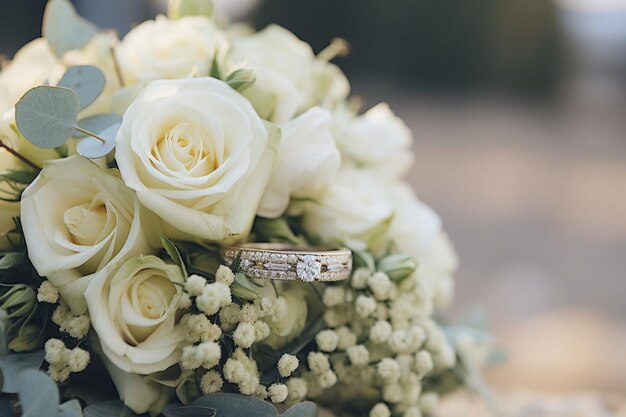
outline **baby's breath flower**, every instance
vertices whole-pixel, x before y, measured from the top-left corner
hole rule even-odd
[[[434,366],[433,359],[430,353],[425,350],[420,350],[415,356],[415,369],[418,373],[418,374],[423,376],[432,370]]]
[[[257,387],[257,390],[255,394],[254,395],[258,398],[264,400],[268,397],[268,391],[267,387],[261,384]]]
[[[386,342],[391,335],[392,331],[392,327],[390,323],[386,321],[379,320],[371,327],[369,337],[370,340],[375,343],[382,343]]]
[[[343,326],[335,330],[338,336],[339,336],[338,349],[342,350],[346,350],[351,347],[356,345],[357,339],[356,335],[347,327]]]
[[[202,367],[208,369],[212,368],[218,364],[221,358],[221,348],[219,344],[214,342],[203,342],[196,347],[200,354],[203,358]]]
[[[178,304],[178,308],[184,310],[189,308],[193,305],[191,298],[189,294],[185,292],[181,292]]]
[[[186,338],[188,342],[193,343],[200,341],[205,342],[218,340],[221,336],[222,332],[220,327],[210,321],[206,315],[202,314],[197,314],[193,315],[189,314],[184,316],[181,321],[186,327]]]
[[[48,373],[53,381],[62,383],[68,379],[71,373],[70,368],[67,366],[60,367],[55,365],[51,365],[48,369]]]
[[[403,330],[395,330],[391,335],[388,341],[388,344],[392,351],[396,353],[400,352],[404,352],[408,350],[408,346],[406,342],[406,332]]]
[[[409,350],[414,351],[418,350],[422,345],[426,339],[426,333],[422,327],[418,326],[412,326],[407,330],[405,338],[406,343]]]
[[[430,414],[435,412],[437,408],[439,401],[439,397],[437,393],[433,392],[426,392],[421,395],[419,402],[419,406],[422,412],[426,414]]]
[[[90,321],[89,316],[86,315],[74,316],[65,305],[59,305],[53,313],[52,318],[53,322],[58,325],[61,331],[67,333],[72,337],[76,339],[82,339],[88,332],[90,328]]]
[[[39,288],[38,287],[37,300],[40,302],[52,303],[53,304],[57,302],[59,298],[59,293],[57,289],[48,281],[43,281]]]
[[[219,282],[215,282],[205,286],[201,295],[196,298],[196,304],[199,309],[208,315],[216,314],[220,309],[220,308],[228,305],[232,302],[230,288],[224,284]]]
[[[356,345],[358,346],[353,346],[347,349],[347,354],[350,361],[353,365],[358,366],[363,366],[368,364],[369,360],[369,351],[365,346],[361,345]]]
[[[286,384],[288,388],[288,400],[291,402],[295,402],[300,401],[306,397],[308,391],[306,379],[305,381],[303,378],[295,378],[295,377],[287,380]]]
[[[266,322],[262,321],[259,320],[254,323],[255,335],[255,342],[258,342],[266,338],[270,335],[270,330],[269,326]]]
[[[232,303],[222,308],[219,313],[220,323],[221,327],[225,330],[229,330],[233,328],[239,321],[239,317],[240,307],[238,304]]]
[[[241,307],[241,309],[239,313],[239,321],[241,322],[250,323],[254,323],[257,319],[258,317],[256,309],[254,305],[252,304],[246,304]]]
[[[321,388],[325,389],[329,388],[333,386],[337,383],[337,377],[335,373],[331,370],[330,369],[318,375],[318,382]]]
[[[288,394],[288,389],[286,385],[279,383],[275,383],[270,385],[268,389],[268,393],[272,402],[275,403],[280,403],[284,402],[287,398]]]
[[[192,275],[187,278],[184,286],[184,290],[190,295],[195,297],[201,295],[207,283],[205,278],[198,275]]]
[[[234,274],[232,270],[228,267],[224,265],[220,265],[216,273],[215,277],[216,281],[224,284],[227,286],[231,286],[234,281]]]
[[[310,352],[308,356],[308,365],[310,370],[319,375],[329,370],[330,366],[329,361],[327,355],[320,352]]]
[[[403,401],[404,395],[402,386],[399,383],[396,382],[392,383],[383,385],[383,399],[387,402],[393,404],[397,404]]]
[[[376,309],[376,301],[371,297],[363,295],[359,295],[356,300],[355,305],[355,310],[358,315],[364,318],[366,318],[372,314]]]
[[[321,351],[328,352],[333,352],[337,347],[339,340],[339,335],[335,331],[327,329],[322,331],[317,334],[315,340],[318,347]]]
[[[202,377],[200,382],[200,386],[203,394],[208,394],[215,393],[220,391],[223,385],[223,380],[221,376],[218,372],[212,370],[205,373]]]
[[[83,371],[87,366],[90,360],[90,355],[87,351],[77,347],[70,351],[69,359],[68,362],[68,366],[71,372],[75,373]]]
[[[387,383],[395,382],[399,380],[400,374],[400,367],[398,363],[395,359],[389,358],[383,358],[377,366],[377,372],[381,379]]]
[[[456,363],[456,355],[454,349],[447,343],[437,352],[432,353],[433,360],[435,368],[440,369],[445,369],[452,368]]]
[[[45,361],[52,365],[65,365],[68,359],[67,356],[68,356],[66,352],[69,351],[65,346],[64,342],[59,339],[53,338],[47,340],[44,346],[45,354]]]
[[[367,287],[367,281],[371,274],[370,269],[363,267],[356,269],[353,274],[351,280],[351,286],[356,289],[363,289]]]
[[[385,403],[378,403],[371,409],[369,413],[369,417],[389,417],[391,416],[391,412]]]
[[[325,288],[323,296],[323,304],[327,307],[332,307],[337,306],[343,303],[345,299],[345,291],[343,287],[339,286],[329,286]]]
[[[403,415],[403,417],[422,417],[422,414],[419,408],[417,407],[408,407],[410,408],[406,409]]]
[[[258,317],[266,317],[270,316],[274,314],[274,302],[269,298],[265,297],[261,297],[254,301],[254,305],[257,311]]]
[[[341,326],[346,324],[349,322],[349,318],[348,311],[341,307],[334,307],[328,308],[324,311],[324,320],[327,326],[333,328]]]
[[[288,377],[297,369],[299,365],[299,361],[297,357],[293,355],[287,354],[283,354],[278,362],[278,367],[279,373],[281,377]]]
[[[367,284],[376,299],[382,301],[388,299],[392,284],[388,276],[383,272],[377,272],[370,276],[367,280]]]
[[[256,331],[254,325],[246,322],[241,322],[243,323],[239,323],[233,335],[233,339],[236,345],[240,346],[244,348],[250,348],[255,341],[256,335]]]

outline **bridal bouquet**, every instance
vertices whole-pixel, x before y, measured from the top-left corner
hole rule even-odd
[[[312,417],[323,407],[338,415],[419,417],[434,412],[439,396],[473,380],[477,347],[467,333],[434,319],[434,311],[450,302],[456,258],[439,218],[401,179],[412,163],[411,133],[385,103],[360,114],[344,74],[330,61],[347,48],[339,39],[316,55],[309,46],[283,27],[272,25],[258,32],[212,18],[212,5],[206,0],[170,1],[169,14],[139,24],[121,39],[78,16],[68,0],[48,1],[41,37],[24,46],[0,73],[0,181],[0,296],[2,393],[0,415],[93,417],[149,414],[169,417],[208,416]]]

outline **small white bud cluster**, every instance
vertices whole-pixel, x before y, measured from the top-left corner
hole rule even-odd
[[[85,337],[89,331],[91,324],[88,314],[75,316],[63,303],[54,310],[52,317],[52,321],[59,326],[60,331],[64,332],[76,339],[81,339]]]
[[[85,370],[89,363],[90,359],[90,354],[85,350],[78,347],[69,350],[61,340],[52,338],[45,343],[45,359],[49,364],[48,373],[53,380],[59,382],[63,382],[68,379],[71,373],[77,373]]]
[[[37,300],[40,302],[50,303],[52,304],[56,303],[59,299],[59,293],[56,287],[55,287],[48,281],[43,281],[39,288],[38,287]]]

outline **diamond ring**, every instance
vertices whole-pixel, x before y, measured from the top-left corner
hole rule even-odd
[[[325,281],[339,281],[349,277],[352,270],[352,252],[348,249],[336,249],[304,248],[285,244],[263,243],[248,243],[235,246],[226,246],[220,248],[220,256],[224,262],[231,263],[239,256],[240,260],[240,269],[250,278],[281,280],[299,280],[304,282]]]

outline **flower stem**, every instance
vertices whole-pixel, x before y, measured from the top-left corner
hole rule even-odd
[[[114,67],[116,75],[118,79],[121,88],[125,86],[125,84],[119,64],[115,51],[115,48],[116,47],[112,46],[109,48]]]
[[[36,170],[40,170],[41,168],[18,152],[11,148],[7,145],[1,140],[0,141],[0,148],[4,148],[5,149],[11,154],[29,166],[35,169]]]
[[[88,136],[90,136],[102,142],[102,143],[106,143],[106,140],[96,134],[81,128],[79,126],[75,126],[75,129],[80,132]]]
[[[329,45],[320,52],[317,56],[318,59],[329,62],[335,58],[339,56],[340,57],[346,56],[350,51],[350,47],[349,42],[342,38],[334,38]]]

